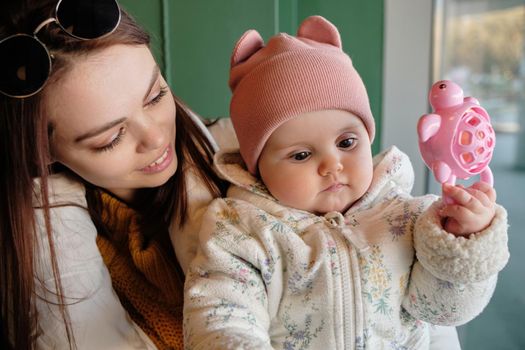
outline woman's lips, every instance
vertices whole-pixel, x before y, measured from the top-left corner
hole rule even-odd
[[[156,160],[147,166],[140,170],[146,173],[157,173],[162,171],[166,169],[171,163],[173,159],[173,152],[170,146],[168,146],[160,157]]]

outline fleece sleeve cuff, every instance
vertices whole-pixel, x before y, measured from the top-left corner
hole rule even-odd
[[[496,205],[496,214],[489,227],[482,231],[474,233],[467,237],[453,235],[445,231],[441,224],[441,219],[438,213],[441,204],[437,201],[417,220],[415,228],[414,241],[417,257],[424,268],[440,279],[456,283],[468,283],[482,281],[499,272],[506,264],[509,258],[507,230],[507,212],[502,206]]]

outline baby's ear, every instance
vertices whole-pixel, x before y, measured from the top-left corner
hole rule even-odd
[[[264,42],[260,34],[255,30],[252,29],[245,32],[242,36],[237,42],[233,50],[230,62],[230,67],[232,68],[240,63],[245,61],[264,46]]]
[[[332,45],[338,48],[342,48],[342,44],[339,32],[335,25],[330,22],[323,17],[319,16],[312,16],[305,19],[301,24],[299,28],[297,33],[297,37],[300,37],[323,43]]]

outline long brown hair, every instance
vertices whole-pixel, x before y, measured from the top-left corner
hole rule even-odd
[[[59,275],[50,217],[50,205],[48,195],[48,176],[52,170],[48,165],[50,157],[49,148],[49,124],[42,102],[46,90],[45,86],[42,92],[24,99],[13,99],[0,94],[0,287],[1,303],[0,307],[1,349],[34,349],[37,336],[38,315],[35,306],[35,256],[40,241],[35,221],[33,198],[40,197],[48,244],[45,248],[49,250],[56,294],[70,347],[75,348],[74,336],[72,332]],[[169,223],[175,214],[179,225],[183,225],[187,217],[187,195],[185,185],[185,173],[192,167],[213,195],[220,195],[224,187],[212,168],[213,150],[208,140],[188,116],[189,111],[176,99],[177,121],[176,153],[180,163],[176,174],[160,188],[140,190],[140,194],[149,205],[138,209],[146,222],[160,215],[164,224]],[[62,76],[73,64],[75,58],[116,44],[139,45],[149,45],[149,36],[123,10],[121,22],[115,32],[105,38],[87,41],[73,39],[51,24],[40,32],[39,36],[53,56],[53,69],[46,87]],[[50,16],[57,1],[53,0],[27,1],[3,1],[0,10],[0,39],[15,33],[31,33],[39,23]],[[92,185],[86,184],[89,211],[95,223],[100,222],[99,212],[97,206],[97,189]],[[40,186],[34,187],[34,178],[40,178]]]

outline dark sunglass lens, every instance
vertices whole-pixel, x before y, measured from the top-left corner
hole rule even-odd
[[[120,18],[120,10],[115,0],[85,0],[81,1],[75,0],[62,0],[57,7],[57,12],[56,16],[61,27],[74,36],[83,39],[93,39],[101,37],[113,31],[118,25]]]
[[[0,91],[10,96],[21,97],[30,95],[36,93],[42,88],[50,73],[51,63],[47,50],[40,42],[33,37],[28,35],[20,34],[6,39],[0,43]]]

